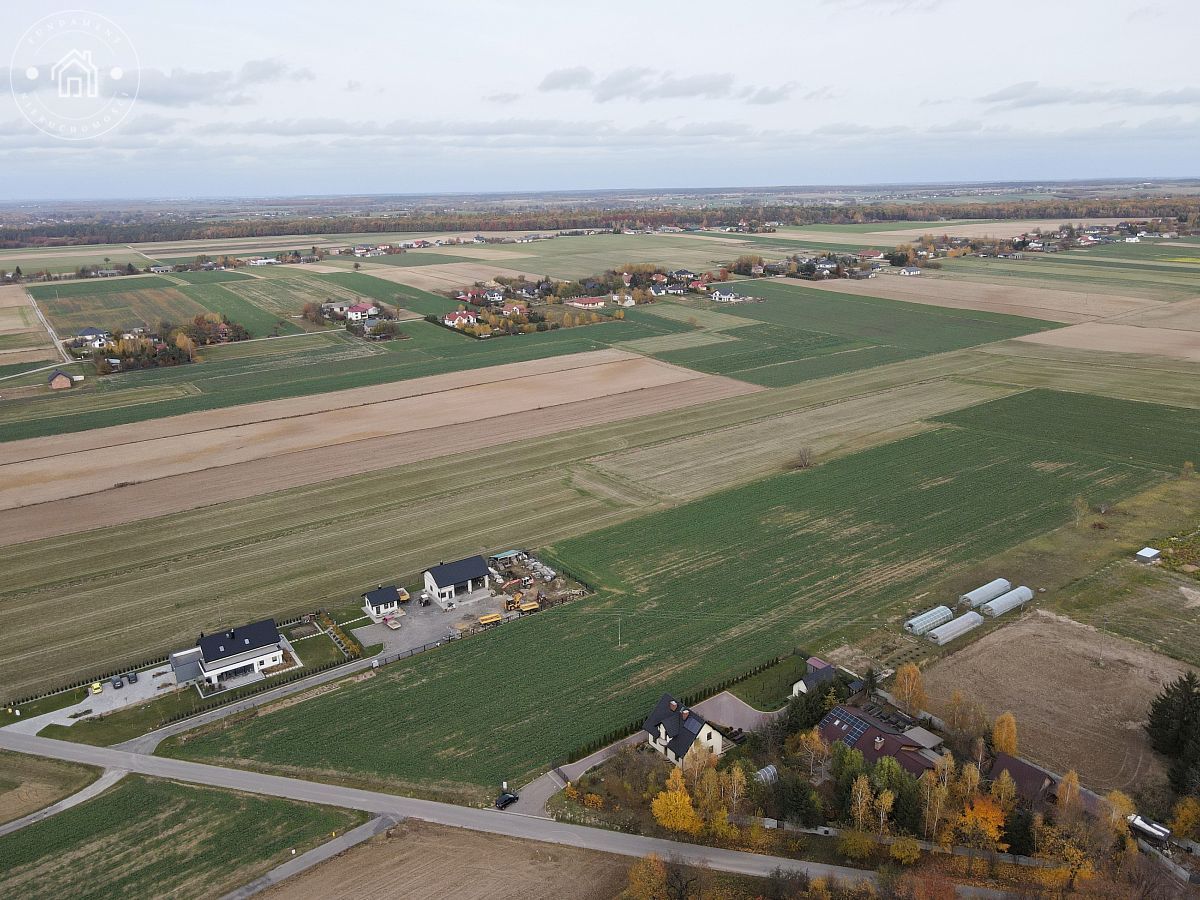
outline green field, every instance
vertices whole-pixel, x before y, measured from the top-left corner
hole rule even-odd
[[[318,278],[365,297],[386,303],[393,304],[397,302],[397,295],[406,290],[411,291],[416,289],[406,288],[399,285],[364,273],[354,272],[321,274]]]
[[[1068,520],[1073,497],[1103,491],[1108,498],[1130,493],[1159,479],[1159,473],[1072,448],[966,429],[941,429],[846,456],[809,471],[776,476],[553,545],[546,556],[599,589],[598,596],[391,667],[371,682],[192,739],[170,753],[258,766],[340,771],[345,777],[405,786],[493,785],[503,778],[519,781],[573,748],[643,714],[663,688],[685,695],[799,645],[817,653],[843,643],[907,609],[911,597],[954,568],[970,565]],[[504,678],[503,704],[478,686],[495,682]],[[386,737],[363,743],[363,731]],[[981,497],[988,498],[986,516],[978,510]]]
[[[1028,439],[1046,445],[1056,445],[1104,455],[1115,460],[1177,473],[1186,461],[1195,462],[1200,454],[1200,411],[1196,410],[1045,390],[1036,390],[982,404],[941,416],[940,421],[958,426],[1000,435],[1023,434]],[[1044,430],[1032,430],[1029,423],[1046,423]]]
[[[29,285],[26,289],[37,301],[48,301],[58,299],[70,299],[110,293],[119,293],[140,290],[178,287],[177,283],[165,277],[154,275],[126,276],[101,279],[97,278],[51,284]]]
[[[142,327],[157,331],[160,321],[181,324],[209,311],[204,305],[188,295],[185,291],[197,289],[171,285],[163,288],[103,292],[40,300],[41,307],[60,336],[66,338],[89,326],[99,327],[119,334],[120,330]]]
[[[300,333],[302,329],[287,318],[283,319],[250,302],[219,284],[199,284],[183,289],[185,295],[204,306],[208,311],[226,316],[230,321],[240,324],[248,330],[252,337],[259,338],[277,334],[283,335]]]
[[[732,330],[728,324],[721,329],[730,340],[655,353],[665,361],[706,372],[725,375],[769,387],[779,387],[940,352],[1002,340],[1057,326],[1053,323],[1021,317],[951,309],[814,290],[793,282],[774,280],[738,281],[734,289],[744,294],[765,298],[766,302],[741,304],[715,313],[708,301],[695,301],[694,319],[717,315],[723,320],[747,320],[761,324]],[[669,303],[668,308],[685,309]]]
[[[439,265],[466,262],[476,262],[477,259],[465,256],[453,255],[452,253],[407,251],[401,254],[391,254],[380,257],[373,257],[364,261],[368,263],[402,267],[432,265]]]
[[[0,893],[7,897],[38,898],[181,898],[218,897],[251,881],[290,858],[292,848],[301,853],[364,821],[367,816],[356,812],[169,782],[130,775],[95,799],[0,838]]]
[[[225,282],[253,280],[254,276],[242,272],[232,271],[212,270],[214,271],[185,271],[173,273],[168,277],[182,280],[192,284],[205,284]]]

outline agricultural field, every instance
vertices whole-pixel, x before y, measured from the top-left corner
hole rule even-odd
[[[366,815],[349,811],[163,781],[130,775],[96,798],[6,836],[0,837],[0,893],[9,897],[57,899],[63,897],[192,898],[220,896],[251,881],[290,858],[292,847],[301,853],[325,841],[333,831],[341,832],[364,822]]]
[[[184,756],[280,770],[304,770],[411,789],[415,786],[467,795],[504,778],[518,782],[580,744],[643,715],[665,684],[683,695],[743,671],[749,665],[800,646],[823,653],[896,614],[930,580],[951,568],[968,565],[1068,520],[1073,498],[1102,484],[1110,497],[1135,492],[1161,477],[1157,472],[1062,446],[1035,444],[1022,437],[946,428],[858,452],[806,471],[779,475],[552,545],[544,554],[599,590],[596,596],[394,666],[329,702],[321,698],[191,738],[169,751]],[[511,660],[521,660],[521,679],[507,681],[503,705],[474,686],[492,682]],[[396,738],[362,743],[363,731]],[[978,515],[978,497],[989,497],[988,516]],[[587,730],[579,729],[580,708],[589,709]]]
[[[208,311],[226,316],[229,321],[243,325],[254,338],[300,333],[301,329],[290,320],[282,319],[268,311],[249,302],[241,296],[218,283],[202,283],[183,289],[185,295],[204,306]]]
[[[23,289],[17,286],[0,286],[0,376],[17,373],[56,361],[60,358]]]
[[[69,338],[85,327],[98,327],[109,330],[133,328],[139,326],[157,330],[159,322],[184,323],[209,311],[204,305],[186,294],[177,284],[169,287],[81,294],[50,299],[39,299],[39,303],[61,338]]]
[[[0,825],[9,822],[46,807],[84,788],[98,777],[100,771],[91,767],[51,759],[4,751],[0,751]]]
[[[1186,461],[1195,461],[1200,424],[1200,411],[1148,403],[1135,403],[1095,396],[1043,390],[1034,390],[938,416],[939,421],[977,431],[994,433],[999,436],[1021,434],[1041,444],[1065,447],[1167,472],[1179,472]],[[1030,423],[1053,424],[1043,430],[1034,429]]]
[[[304,306],[309,303],[318,303],[339,299],[357,302],[360,298],[357,293],[334,282],[311,276],[292,275],[288,277],[275,277],[259,278],[227,285],[226,289],[277,318],[287,319],[302,312]]]
[[[51,284],[41,284],[31,285],[24,288],[39,302],[63,299],[71,299],[109,293],[120,293],[137,290],[163,289],[177,287],[177,283],[165,277],[156,275],[126,276],[110,278],[97,278]]]
[[[253,280],[253,275],[236,271],[212,270],[214,271],[185,271],[172,273],[169,277],[173,279],[178,279],[191,284],[207,284],[224,282]]]
[[[1121,790],[1131,794],[1165,778],[1163,758],[1152,751],[1142,726],[1152,698],[1186,669],[1184,665],[1146,647],[1108,635],[1064,617],[1040,610],[1028,613],[942,659],[925,672],[924,683],[936,710],[943,710],[954,691],[959,689],[981,704],[989,718],[1010,710],[1017,718],[1021,755],[1058,773],[1075,768],[1085,784],[1094,791]],[[1087,715],[1075,715],[1065,711],[1087,711]]]
[[[661,351],[655,355],[669,362],[774,388],[1011,337],[1053,327],[1054,323],[993,313],[946,309],[847,294],[836,294],[777,280],[736,281],[738,292],[765,298],[766,302],[743,304],[728,312],[711,310],[712,304],[702,300],[691,315],[675,314],[704,327],[703,316],[719,316],[721,320],[761,323],[736,329],[726,323],[719,328],[730,340]],[[667,304],[662,309],[689,310],[684,306]]]

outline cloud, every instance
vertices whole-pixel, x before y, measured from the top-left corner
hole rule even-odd
[[[482,97],[486,102],[505,105],[515,102],[521,98],[520,94],[512,92],[499,92]]]
[[[1190,106],[1200,103],[1200,88],[1186,87],[1160,91],[1148,91],[1138,88],[1090,88],[1082,89],[1045,86],[1035,80],[1016,83],[978,98],[980,102],[1004,109],[1017,109],[1053,105],[1079,105],[1094,104],[1140,106]]]
[[[168,73],[155,69],[142,69],[138,100],[173,107],[184,107],[196,104],[243,105],[253,102],[252,88],[274,83],[313,80],[315,76],[310,69],[293,67],[274,59],[249,60],[236,72],[230,70],[198,71],[175,69]]]
[[[646,67],[627,67],[615,70],[602,77],[587,67],[582,66],[554,70],[547,74],[538,86],[538,91],[589,91],[596,103],[604,103],[616,100],[632,100],[640,102],[689,99],[740,99],[755,105],[775,104],[789,98],[798,86],[793,82],[777,86],[736,86],[735,76],[730,73],[707,73],[683,76]]]
[[[591,85],[595,77],[594,72],[585,66],[579,66],[554,70],[547,74],[539,85],[537,90],[544,91],[568,90],[585,88]]]
[[[346,81],[343,89],[348,92],[358,92],[363,86],[362,82],[352,79]]]

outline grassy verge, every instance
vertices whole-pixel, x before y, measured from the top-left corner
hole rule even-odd
[[[52,804],[82,789],[100,776],[99,768],[6,751],[0,751],[0,824],[15,820]]]
[[[773,711],[778,709],[788,701],[794,684],[802,678],[806,671],[806,658],[798,653],[784,657],[777,663],[731,687],[730,692],[757,709],[764,711]]]

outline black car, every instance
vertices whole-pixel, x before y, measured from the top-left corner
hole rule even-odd
[[[495,807],[499,810],[503,810],[514,803],[519,799],[518,795],[511,792],[506,791],[501,793],[495,802]]]
[[[129,672],[126,678],[130,684],[135,684],[138,680],[138,676],[136,672]]]
[[[114,689],[119,689],[123,687],[123,682],[120,676],[116,676],[111,679],[111,684]]]

